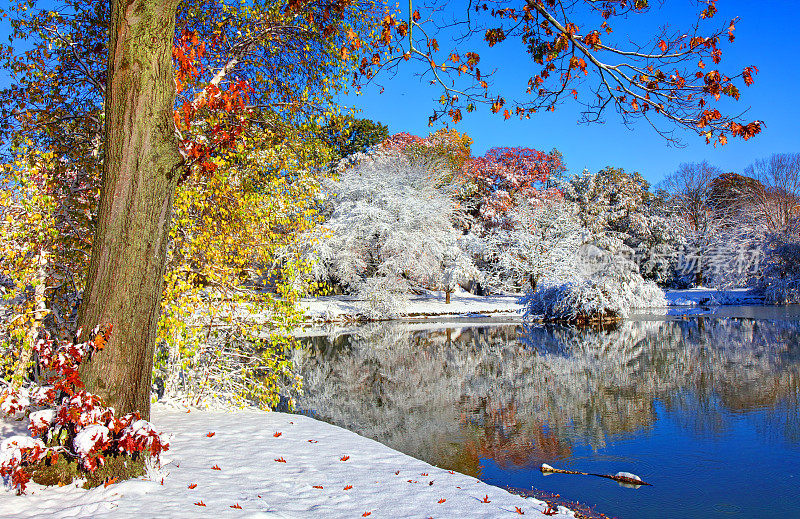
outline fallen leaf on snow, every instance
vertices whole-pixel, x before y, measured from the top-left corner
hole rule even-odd
[[[113,477],[104,483],[104,488],[106,488],[111,485],[112,485],[117,482],[118,478],[119,477]]]
[[[229,505],[230,508],[237,509],[242,509],[242,507],[237,503],[234,505]]]
[[[215,432],[208,432],[206,436],[210,438],[214,436],[215,434]]]
[[[273,436],[276,437],[276,438],[281,436],[282,434],[282,432],[275,432]]]
[[[220,471],[222,469],[217,465],[216,464],[210,468],[212,468],[212,470],[216,470]]]
[[[282,457],[275,459],[274,461],[282,463],[286,463],[286,460]]]
[[[519,507],[515,507],[515,510],[518,514],[523,515],[524,515],[524,511],[520,508]]]
[[[197,487],[198,485],[195,483],[193,483],[188,485],[188,489],[193,489]]]
[[[344,487],[343,490],[349,490],[353,488],[353,486],[352,485],[348,485]]]
[[[205,503],[204,504],[202,500],[198,502],[193,503],[197,506],[201,506],[205,507],[206,506]]]
[[[312,488],[319,489],[323,489],[323,486],[319,485],[313,485]]]
[[[445,502],[446,500],[446,498],[442,498],[438,500],[439,505],[440,504]]]
[[[345,455],[340,458],[340,461],[344,461],[342,462],[349,460],[349,455]]]
[[[488,494],[480,501],[484,503],[489,503],[491,502],[488,497]]]

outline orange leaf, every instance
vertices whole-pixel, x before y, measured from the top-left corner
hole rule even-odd
[[[111,485],[117,482],[118,478],[119,477],[113,477],[104,483],[104,488],[106,488]]]
[[[206,436],[209,437],[209,438],[214,436],[215,434],[215,432],[208,432]]]
[[[504,112],[504,119],[507,120],[511,118],[509,110],[506,109]]]
[[[515,507],[515,510],[518,514],[523,515],[524,515],[524,511],[520,508],[519,507]]]
[[[489,503],[491,502],[488,497],[488,494],[480,501],[484,503]]]
[[[212,468],[212,470],[218,470],[218,471],[222,469],[217,465],[216,464],[210,468]]]
[[[445,502],[446,500],[446,498],[442,498],[438,500],[439,505],[440,504]]]
[[[364,512],[362,515],[362,517],[366,517],[372,514],[370,513],[372,512]]]
[[[343,490],[349,490],[353,488],[352,485],[348,485],[344,487]]]
[[[286,460],[282,457],[280,457],[274,460],[274,461],[282,463],[286,463]]]
[[[202,500],[198,502],[193,503],[197,506],[201,506],[205,507],[206,506],[203,502]]]
[[[188,485],[188,489],[193,489],[197,487],[198,485],[195,483]]]
[[[276,437],[276,438],[281,436],[283,434],[280,432],[275,432],[273,436]]]
[[[342,462],[349,460],[349,455],[345,455],[340,458],[340,461],[344,461]]]
[[[229,505],[230,508],[237,509],[242,509],[242,507],[237,503],[234,505]]]

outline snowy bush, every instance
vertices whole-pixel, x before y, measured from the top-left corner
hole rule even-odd
[[[525,308],[524,318],[542,317],[546,320],[558,321],[583,322],[608,319],[613,320],[626,318],[632,308],[663,307],[667,304],[663,291],[651,280],[646,280],[639,274],[637,266],[629,260],[611,255],[606,251],[592,247],[584,249],[584,255],[591,256],[583,260],[585,271],[584,276],[576,276],[568,281],[548,280],[535,290],[527,293],[521,300]]]
[[[769,250],[757,287],[763,291],[767,302],[773,304],[785,304],[800,303],[800,242],[791,243],[778,243]]]
[[[47,337],[36,343],[35,348],[43,372],[51,374],[49,386],[16,389],[9,385],[0,392],[0,409],[5,415],[17,416],[23,413],[29,413],[29,430],[33,437],[15,436],[4,440],[0,445],[0,474],[8,484],[23,493],[31,477],[31,471],[38,466],[55,464],[60,457],[76,462],[86,474],[91,474],[106,463],[108,457],[123,455],[136,459],[143,454],[149,454],[157,459],[162,451],[168,449],[168,445],[146,420],[141,420],[136,412],[117,418],[113,408],[105,407],[99,398],[83,389],[78,370],[78,366],[84,358],[103,346],[110,332],[100,333],[95,330],[92,335],[94,339],[81,344],[58,343]]]

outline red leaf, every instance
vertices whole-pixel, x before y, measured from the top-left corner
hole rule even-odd
[[[188,485],[188,489],[193,489],[197,487],[198,485],[195,483]]]
[[[323,489],[323,486],[319,485],[313,485],[312,488],[319,489]]]
[[[206,506],[203,502],[202,500],[198,502],[193,503],[197,506],[201,506],[205,507]]]
[[[286,460],[282,457],[280,457],[274,460],[274,461],[282,463],[286,463]]]
[[[489,503],[491,502],[488,497],[488,494],[480,501],[484,503]]]
[[[234,505],[229,505],[230,508],[237,509],[242,509],[242,507],[237,503]]]
[[[215,432],[208,432],[206,436],[209,437],[209,438],[214,436],[215,434]]]
[[[362,517],[366,517],[372,514],[370,513],[372,512],[364,512],[362,515]]]
[[[318,443],[318,441],[317,440],[309,439],[310,440],[306,440],[310,443]]]
[[[344,487],[343,490],[349,490],[353,488],[352,485],[348,485]]]
[[[344,461],[342,462],[349,460],[349,455],[345,455],[340,458],[340,461]]]
[[[523,515],[524,515],[524,511],[520,508],[519,507],[515,507],[515,510],[518,514]]]
[[[446,498],[442,498],[438,500],[439,505],[440,504],[445,502],[446,500]]]
[[[276,437],[276,438],[281,436],[283,434],[280,432],[275,432],[273,436]]]
[[[210,468],[212,468],[212,470],[216,470],[220,471],[222,469],[217,465],[216,464]]]

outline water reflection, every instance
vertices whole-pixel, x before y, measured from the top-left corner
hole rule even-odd
[[[800,376],[800,325],[790,320],[715,319],[703,317],[676,321],[628,321],[609,331],[552,326],[493,326],[415,331],[402,324],[372,324],[340,337],[321,336],[305,339],[308,348],[298,361],[305,379],[306,395],[299,402],[300,409],[436,465],[484,478],[488,459],[496,471],[535,469],[543,462],[560,462],[564,468],[598,451],[611,460],[618,455],[610,445],[622,441],[660,435],[655,424],[666,416],[676,429],[701,443],[724,439],[743,419],[756,433],[765,450],[776,446],[796,452],[800,446],[799,386]],[[639,475],[661,474],[667,469],[662,453],[636,452]],[[660,448],[653,440],[641,449],[656,451]]]

